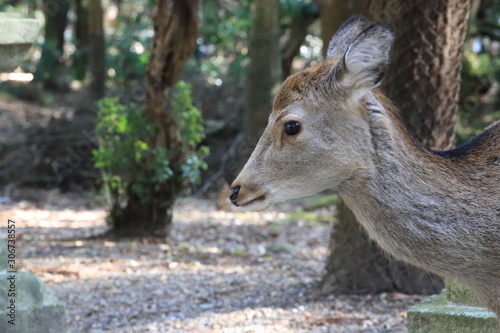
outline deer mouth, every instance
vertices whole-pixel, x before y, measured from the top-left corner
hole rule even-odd
[[[240,205],[241,207],[245,207],[257,202],[262,201],[263,201],[267,198],[266,197],[265,195],[262,195],[260,196]]]

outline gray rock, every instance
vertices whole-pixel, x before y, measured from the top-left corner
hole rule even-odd
[[[46,333],[62,333],[66,332],[66,326],[64,305],[58,300],[41,280],[30,272],[22,272],[10,273],[6,268],[6,262],[5,260],[7,252],[4,239],[0,237],[0,255],[2,255],[0,273],[0,332],[11,333],[31,333],[35,332]],[[12,300],[14,300],[15,310],[12,305]]]

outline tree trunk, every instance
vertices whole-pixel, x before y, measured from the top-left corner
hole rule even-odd
[[[384,82],[390,98],[397,104],[404,113],[409,127],[423,143],[434,149],[442,149],[449,148],[453,141],[453,130],[458,103],[462,57],[462,48],[465,40],[470,0],[445,0],[441,1],[425,0],[411,1],[397,0],[371,1],[370,8],[375,20],[389,21],[395,29],[396,37],[391,66]],[[436,276],[392,259],[387,259],[377,246],[368,240],[365,232],[359,228],[354,216],[344,204],[340,203],[338,209],[338,221],[332,232],[331,251],[323,284],[324,291],[336,290],[357,293],[393,291],[424,294],[439,292],[443,285],[441,279]]]
[[[254,3],[254,14],[252,34],[250,40],[249,51],[250,63],[247,69],[245,113],[245,145],[242,159],[246,161],[253,150],[267,123],[268,118],[271,111],[274,95],[281,81],[281,57],[279,43],[280,32],[279,21],[279,0],[256,0]]]
[[[319,13],[315,4],[304,4],[300,12],[293,17],[287,32],[288,37],[282,49],[282,78],[285,79],[291,74],[291,69],[293,60],[298,53],[307,35],[309,26],[314,23],[319,16]]]
[[[411,1],[393,0],[372,1],[371,8],[375,19],[386,17],[395,29],[396,36],[392,62],[384,86],[393,102],[405,113],[408,126],[420,141],[430,148],[441,150],[451,148],[454,140],[454,130],[460,90],[463,48],[467,31],[471,0],[444,0],[440,1],[426,0]],[[389,14],[397,11],[397,15]]]
[[[76,48],[73,65],[75,73],[76,79],[81,81],[84,80],[89,64],[90,43],[89,36],[89,13],[87,1],[83,0],[75,0],[75,13],[74,32]]]
[[[67,20],[70,4],[68,1],[56,2],[49,0],[43,0],[43,11],[45,18],[45,41],[42,47],[42,55],[36,71],[34,80],[43,83],[44,88],[52,90],[65,91],[69,91],[69,84],[66,77],[67,71],[64,59],[64,34],[67,24]]]
[[[90,70],[91,76],[90,91],[92,99],[99,99],[105,96],[106,67],[105,62],[105,37],[104,32],[103,11],[101,3],[101,0],[89,0],[89,18],[90,58]]]
[[[153,38],[150,60],[147,70],[147,81],[146,85],[147,99],[147,111],[149,119],[155,124],[156,130],[151,146],[169,149],[169,164],[174,174],[169,180],[158,189],[151,187],[150,192],[151,201],[142,204],[139,197],[130,190],[127,204],[124,209],[117,207],[111,214],[112,223],[114,231],[120,235],[135,235],[140,234],[163,237],[168,235],[170,231],[173,217],[172,208],[175,200],[182,189],[183,184],[182,171],[181,167],[185,161],[186,155],[186,148],[182,141],[175,119],[169,109],[168,96],[171,89],[180,76],[186,62],[195,49],[199,22],[199,0],[157,0],[157,10],[154,17],[154,26],[155,34]]]

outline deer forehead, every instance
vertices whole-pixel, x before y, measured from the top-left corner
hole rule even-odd
[[[275,114],[286,108],[293,103],[301,101],[305,99],[313,99],[314,92],[320,90],[327,80],[332,68],[337,61],[337,59],[328,59],[319,65],[308,68],[287,78],[279,90],[275,98],[273,106],[273,113]]]

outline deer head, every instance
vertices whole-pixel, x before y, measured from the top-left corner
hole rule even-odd
[[[365,18],[357,16],[343,24],[330,43],[326,60],[320,65],[310,68],[290,77],[284,82],[275,99],[272,112],[265,130],[250,158],[232,185],[230,197],[233,204],[254,210],[263,209],[276,202],[311,195],[328,188],[336,189],[341,183],[364,172],[372,166],[370,162],[370,129],[365,118],[366,100],[373,97],[372,90],[378,86],[388,66],[393,37],[392,29],[384,23],[372,24]]]

